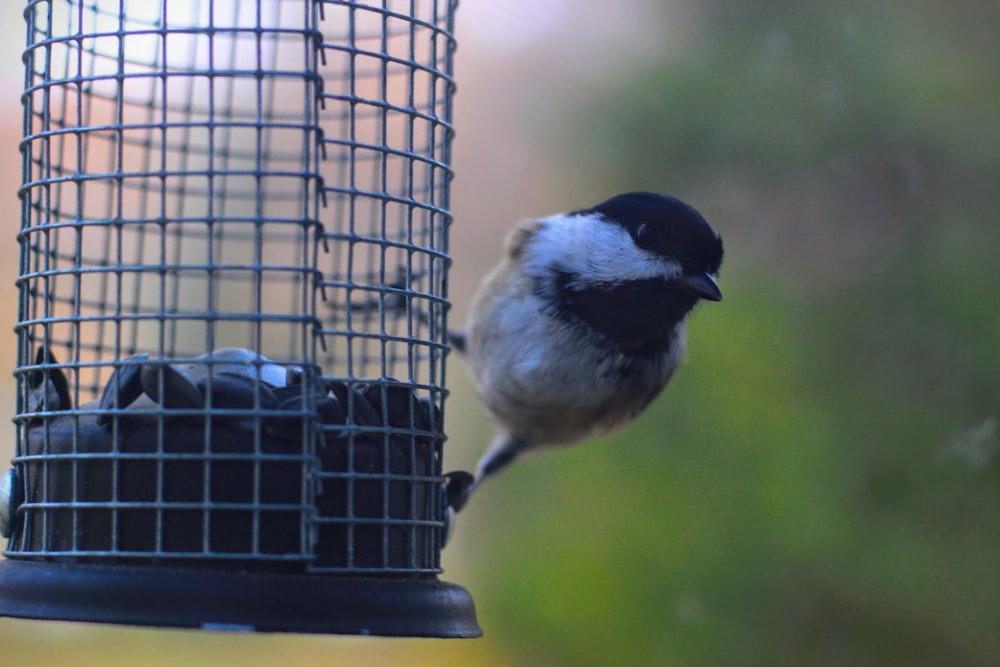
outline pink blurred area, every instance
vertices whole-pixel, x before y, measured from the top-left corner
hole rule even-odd
[[[0,85],[5,93],[0,99],[0,187],[0,210],[6,211],[3,233],[5,237],[0,244],[0,332],[0,356],[4,361],[0,375],[0,415],[13,416],[15,408],[15,383],[11,374],[16,362],[16,338],[12,330],[17,321],[17,293],[15,282],[18,275],[19,248],[16,239],[20,216],[20,202],[17,195],[21,180],[21,161],[18,147],[22,134],[22,111],[19,94],[23,84],[23,67],[20,61],[20,53],[24,43],[23,22],[13,6],[8,6],[0,23],[0,57],[8,65],[0,70]],[[5,420],[7,436],[0,445],[0,460],[6,462],[14,453],[14,426],[9,420]]]

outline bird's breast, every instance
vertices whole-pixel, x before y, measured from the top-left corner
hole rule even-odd
[[[498,421],[506,427],[545,442],[555,443],[575,441],[596,430],[609,430],[621,425],[636,415],[660,392],[675,369],[683,346],[683,324],[676,328],[670,339],[673,343],[656,354],[633,355],[625,352],[605,335],[596,335],[558,315],[548,301],[530,293],[519,298],[502,298],[490,308],[482,308],[470,329],[469,357],[483,402]]]

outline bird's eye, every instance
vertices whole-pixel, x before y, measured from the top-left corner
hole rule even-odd
[[[635,239],[636,243],[640,248],[651,249],[656,245],[658,238],[657,230],[652,226],[646,223],[640,224],[635,233]]]

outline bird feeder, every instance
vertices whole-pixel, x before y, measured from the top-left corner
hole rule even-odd
[[[442,464],[446,328],[454,0],[362,1],[306,0],[32,0],[27,3],[19,280],[17,444],[12,467],[0,483],[0,527],[9,540],[0,569],[0,614],[26,618],[259,631],[458,637],[479,636],[473,603],[465,589],[438,579],[448,506]]]

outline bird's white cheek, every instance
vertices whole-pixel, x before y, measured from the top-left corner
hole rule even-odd
[[[557,269],[572,274],[571,284],[578,287],[596,283],[614,283],[661,278],[668,279],[681,275],[681,267],[677,262],[638,248],[624,228],[596,217],[580,216],[554,216],[543,221],[538,231],[526,247],[524,269],[530,275],[543,278]]]

